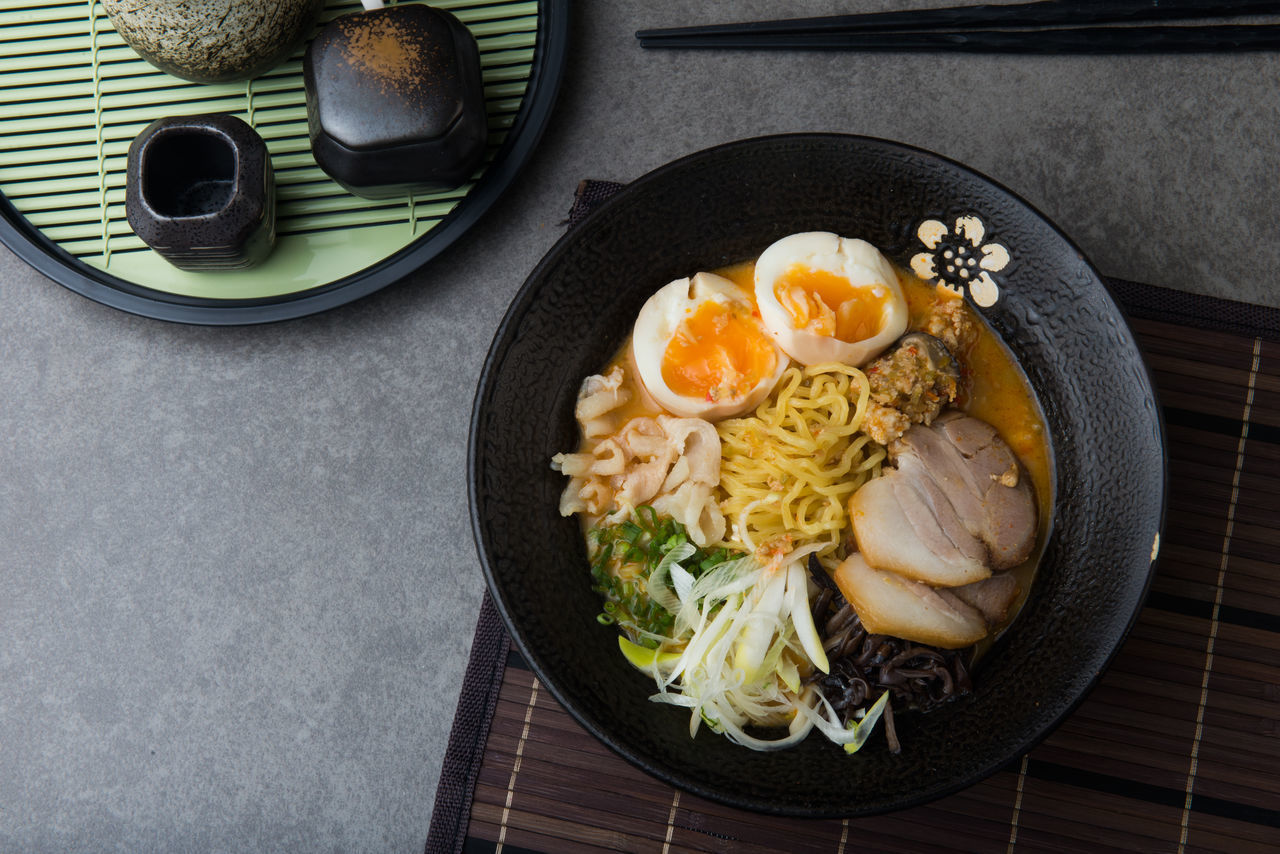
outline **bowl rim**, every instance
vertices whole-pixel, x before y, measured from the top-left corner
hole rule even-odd
[[[486,589],[514,645],[540,682],[582,728],[620,757],[661,782],[724,805],[757,813],[804,818],[851,818],[882,814],[924,804],[968,788],[1018,760],[1025,762],[1027,754],[1061,726],[1093,692],[1129,636],[1142,611],[1154,577],[1167,514],[1169,486],[1166,427],[1150,366],[1142,355],[1129,320],[1103,276],[1070,237],[1036,207],[1003,184],[954,159],[911,144],[866,135],[831,132],[790,132],[736,139],[691,152],[659,166],[624,185],[561,235],[533,268],[513,298],[494,334],[476,385],[469,425],[467,467],[468,506],[474,542],[486,583]],[[512,619],[486,548],[486,531],[479,504],[480,482],[479,435],[487,391],[507,349],[514,343],[510,335],[543,286],[546,271],[556,266],[579,234],[586,234],[593,223],[606,218],[652,184],[705,159],[757,146],[825,141],[893,150],[936,162],[977,179],[1022,208],[1080,258],[1109,304],[1127,343],[1139,357],[1143,382],[1156,405],[1151,409],[1160,453],[1159,480],[1156,537],[1135,603],[1115,639],[1081,689],[1052,719],[1042,724],[1007,757],[982,763],[976,771],[885,804],[845,809],[779,803],[725,793],[657,765],[620,744],[600,728],[548,674],[546,663]],[[1057,465],[1051,445],[1051,470],[1056,484]],[[1052,541],[1056,527],[1051,519],[1048,537]],[[1055,519],[1059,499],[1054,497]]]

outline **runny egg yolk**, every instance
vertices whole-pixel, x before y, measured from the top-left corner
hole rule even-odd
[[[681,322],[664,351],[661,367],[662,378],[671,390],[680,396],[708,401],[733,400],[749,394],[761,380],[773,374],[777,364],[777,356],[773,345],[754,314],[743,305],[727,305],[708,299]]]
[[[780,304],[793,320],[793,328],[848,342],[861,341],[875,336],[882,327],[889,294],[887,288],[875,285],[855,287],[843,276],[828,271],[812,269],[802,264],[793,264],[774,282],[774,294]]]

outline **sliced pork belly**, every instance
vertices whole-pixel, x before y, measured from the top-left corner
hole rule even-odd
[[[887,634],[945,648],[960,648],[976,642],[1004,621],[1019,591],[1016,579],[1009,573],[992,574],[992,569],[1007,569],[1025,560],[1033,546],[1037,527],[1034,494],[1012,451],[986,422],[956,413],[939,417],[932,426],[915,425],[889,447],[897,467],[860,488],[848,502],[858,551],[841,564],[834,575],[838,586],[870,632]]]
[[[1019,586],[1013,574],[1007,573],[998,573],[984,580],[962,586],[950,588],[945,591],[981,613],[988,625],[993,627],[1001,624],[1006,620],[1009,610],[1019,593]]]
[[[856,542],[867,563],[879,569],[890,570],[912,580],[935,586],[952,587],[979,581],[990,576],[985,545],[970,534],[942,493],[931,480],[893,470],[859,488],[850,499],[849,509]]]
[[[841,592],[857,613],[868,632],[893,636],[920,643],[948,649],[963,648],[975,643],[988,633],[987,622],[979,611],[959,599],[946,589],[937,589],[890,572],[871,568],[862,554],[853,553],[834,572],[834,579]]]
[[[948,412],[936,419],[931,427],[915,425],[890,447],[899,475],[933,482],[940,489],[968,531],[986,546],[990,568],[1001,570],[1016,566],[1028,557],[1034,544],[1037,526],[1035,498],[1029,481],[1012,451],[990,424],[957,412]]]
[[[1033,491],[1015,456],[989,424],[958,413],[946,413],[929,426],[915,425],[889,447],[897,468],[857,490],[848,505],[857,546],[872,567],[893,571],[913,580],[939,587],[955,587],[981,581],[994,571],[1014,567],[1028,557],[1036,537],[1036,509]]]

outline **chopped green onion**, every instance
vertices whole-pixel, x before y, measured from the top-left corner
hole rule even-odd
[[[593,589],[605,599],[605,614],[641,638],[647,635],[669,635],[675,623],[675,614],[666,607],[675,603],[664,597],[656,602],[648,593],[649,579],[667,555],[678,550],[680,566],[696,579],[718,565],[736,557],[732,552],[723,548],[702,550],[690,541],[684,527],[673,519],[661,517],[647,504],[635,509],[635,519],[591,529],[588,533]],[[664,579],[659,582],[666,586],[670,581]]]

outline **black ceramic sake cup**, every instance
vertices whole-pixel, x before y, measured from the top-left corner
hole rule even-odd
[[[126,183],[126,214],[131,227],[144,242],[176,267],[195,271],[237,269],[253,266],[268,256],[275,242],[275,180],[267,148],[261,136],[242,120],[226,113],[162,118],[149,125],[129,146]]]
[[[472,176],[484,157],[488,131],[478,47],[468,28],[449,12],[421,4],[403,4],[346,15],[325,26],[308,47],[304,60],[304,78],[311,145],[316,162],[331,178],[355,195],[375,199],[455,189]]]
[[[1094,267],[1061,231],[1016,195],[960,164],[915,148],[865,137],[805,134],[743,140],[693,154],[634,181],[566,234],[528,277],[499,327],[482,371],[472,414],[468,467],[472,525],[488,587],[516,644],[543,684],[587,730],[644,771],[696,795],[746,810],[807,817],[862,816],[915,805],[971,785],[1023,755],[1069,715],[1100,677],[1137,617],[1156,561],[1166,501],[1163,429],[1149,375],[1126,322]],[[952,281],[1019,360],[1041,405],[1049,428],[1055,483],[1051,531],[1024,609],[974,669],[974,692],[928,714],[895,715],[901,753],[893,755],[878,732],[852,757],[814,732],[796,748],[761,754],[738,746],[704,728],[692,740],[687,711],[650,702],[654,684],[619,655],[615,628],[601,625],[579,522],[557,513],[565,478],[550,468],[551,456],[578,446],[574,404],[582,378],[599,371],[625,340],[644,300],[670,280],[754,258],[770,243],[792,232],[823,230],[871,241],[903,269],[947,277],[947,265],[933,260],[959,238],[1003,248],[987,282]]]

